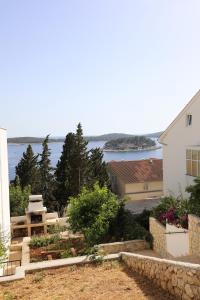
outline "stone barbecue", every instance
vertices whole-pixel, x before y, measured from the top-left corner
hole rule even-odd
[[[26,215],[22,216],[11,217],[11,229],[12,235],[13,237],[26,236],[30,236],[40,234],[46,234],[48,226],[57,225],[59,224],[64,225],[66,224],[66,218],[58,218],[58,213],[56,212],[51,213],[47,213],[47,209],[43,204],[43,200],[42,195],[30,195],[29,197],[28,206],[25,210],[25,214]]]
[[[43,206],[43,200],[42,195],[32,195],[30,196],[29,197],[29,202],[28,207],[26,210],[27,224],[32,224],[45,223],[46,219],[46,214],[47,210],[46,207]]]

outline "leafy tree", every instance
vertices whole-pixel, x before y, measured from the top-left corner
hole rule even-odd
[[[103,160],[103,151],[99,148],[95,148],[90,151],[90,155],[88,165],[88,186],[91,187],[97,182],[99,183],[100,187],[106,186],[110,186],[108,174],[106,168],[106,164]]]
[[[68,211],[70,227],[74,232],[79,231],[83,232],[87,241],[88,245],[92,246],[97,243],[104,241],[109,232],[110,225],[116,217],[118,213],[120,207],[120,203],[115,195],[109,191],[107,187],[100,188],[98,184],[95,184],[93,190],[91,191],[85,188],[83,188],[82,192],[76,197],[70,198],[70,203]]]
[[[28,204],[28,200],[29,196],[31,193],[31,187],[29,186],[23,188],[25,189],[22,189],[22,188],[19,181],[19,177],[17,175],[16,179],[15,184],[12,184],[11,183],[9,193],[10,191],[10,204],[11,216],[15,216],[24,215],[25,213],[25,208],[27,208]]]
[[[57,164],[57,167],[55,172],[56,186],[55,192],[57,207],[58,210],[61,215],[64,211],[64,209],[67,203],[68,198],[74,194],[73,189],[72,181],[73,171],[72,164],[76,145],[75,144],[75,135],[74,133],[70,133],[66,136],[63,148],[60,159]]]
[[[42,144],[43,150],[41,155],[40,156],[41,158],[39,162],[39,167],[40,189],[40,193],[42,193],[44,201],[44,205],[49,209],[47,210],[53,210],[53,209],[55,198],[53,194],[54,182],[54,177],[52,172],[53,168],[52,169],[51,164],[50,157],[51,153],[48,146],[49,139],[49,135],[47,135]]]
[[[38,191],[39,184],[38,171],[38,163],[37,158],[38,160],[38,155],[34,155],[31,145],[28,145],[26,152],[23,153],[23,156],[20,161],[16,167],[16,174],[19,178],[22,189],[23,189],[30,184],[31,188],[32,193],[37,193]]]

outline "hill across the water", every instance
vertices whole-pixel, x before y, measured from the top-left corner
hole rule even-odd
[[[135,137],[137,135],[132,134],[116,133],[108,133],[110,134],[105,134],[97,136],[85,136],[85,139],[88,141],[107,141],[123,138]],[[14,137],[12,138],[8,138],[8,143],[23,144],[29,144],[38,143],[42,143],[44,139],[44,137]],[[143,136],[153,138],[157,138],[163,133],[161,132],[154,132],[156,133],[152,133],[143,135]],[[56,138],[57,137],[53,137],[49,139],[50,144],[51,143],[56,142],[64,142],[64,139],[66,138],[62,137]]]

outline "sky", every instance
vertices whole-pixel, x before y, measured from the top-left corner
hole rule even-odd
[[[8,128],[8,136],[44,136],[48,134],[55,136],[64,136],[70,131],[74,131],[78,122],[82,123],[84,135],[97,135],[105,133],[120,132],[135,134],[141,134],[164,130],[185,105],[200,88],[200,0],[189,0],[56,0],[0,0],[0,127]]]

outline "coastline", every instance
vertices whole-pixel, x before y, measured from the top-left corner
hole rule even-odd
[[[162,146],[152,146],[154,147],[149,147],[141,149],[103,149],[103,152],[139,152],[146,151],[157,150],[162,148]]]

